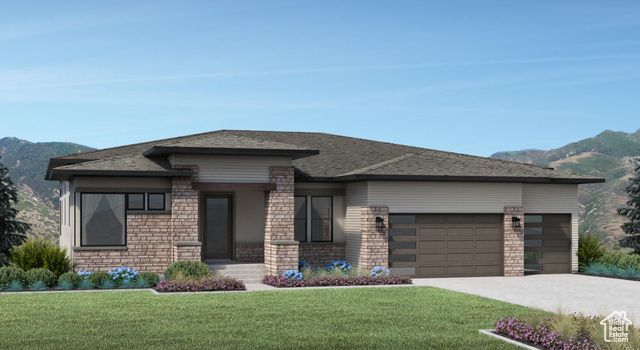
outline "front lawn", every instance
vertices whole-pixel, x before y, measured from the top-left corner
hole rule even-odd
[[[0,323],[2,327],[0,349],[148,349],[212,349],[217,348],[240,349],[351,349],[355,348],[382,349],[517,349],[511,345],[478,333],[478,329],[493,329],[493,323],[502,316],[523,315],[529,312],[528,308],[484,298],[430,287],[394,287],[390,288],[356,288],[313,290],[295,290],[237,293],[180,295],[155,295],[147,291],[27,294],[0,295]]]

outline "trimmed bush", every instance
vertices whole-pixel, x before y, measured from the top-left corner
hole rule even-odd
[[[86,279],[82,279],[78,286],[78,289],[86,290],[87,289],[91,289],[95,288],[95,285],[93,284],[85,278]]]
[[[114,285],[120,285],[123,281],[127,280],[131,282],[137,277],[139,273],[131,268],[122,266],[118,268],[114,268],[108,271],[109,275],[112,277],[112,281]]]
[[[391,274],[389,269],[385,267],[381,266],[377,266],[373,268],[372,268],[370,276],[374,278],[381,277],[390,276]]]
[[[0,289],[8,288],[11,283],[15,281],[19,282],[21,284],[25,284],[25,279],[24,272],[22,269],[12,266],[5,266],[0,268]]]
[[[32,286],[36,281],[40,281],[48,288],[52,287],[57,283],[57,278],[54,273],[46,269],[42,268],[36,268],[25,272],[24,274],[26,283],[28,286]]]
[[[94,286],[99,287],[103,285],[105,281],[112,281],[112,277],[108,272],[104,271],[96,271],[89,274],[86,278],[86,280],[92,284]]]
[[[333,260],[329,263],[325,264],[325,269],[331,271],[338,271],[347,274],[352,270],[352,265],[348,262],[345,260]]]
[[[603,243],[601,242],[599,238],[594,235],[590,235],[580,234],[578,242],[578,258],[579,270],[582,271],[591,263],[602,257],[606,250]]]
[[[57,278],[64,273],[70,271],[72,267],[71,261],[67,254],[67,250],[46,240],[38,239],[30,239],[19,246],[14,246],[10,251],[11,260],[16,266],[26,271],[38,268],[44,268],[52,271]]]
[[[150,286],[153,287],[157,285],[160,281],[160,276],[155,273],[151,272],[140,272],[136,278],[138,282],[143,281],[147,283],[146,287]],[[141,283],[137,283],[138,286]]]
[[[63,290],[70,290],[75,288],[75,287],[72,283],[67,280],[63,280],[62,282],[59,282],[56,288],[56,289]]]
[[[46,284],[39,280],[36,280],[35,282],[28,286],[30,287],[27,287],[31,290],[38,291],[40,291],[48,289],[49,285],[48,287]]]
[[[640,271],[640,255],[632,254],[627,254],[620,252],[605,251],[602,256],[598,258],[595,262],[609,267],[615,266],[619,268],[625,269],[629,267],[635,268]]]
[[[190,292],[213,291],[232,291],[247,290],[243,282],[234,278],[224,278],[220,279],[214,278],[208,278],[198,282],[174,282],[167,279],[160,281],[154,289],[159,292]]]
[[[60,285],[64,283],[69,283],[72,287],[73,288],[77,288],[80,283],[83,279],[83,277],[75,273],[71,272],[69,272],[62,274],[58,279],[58,284]]]
[[[175,262],[168,266],[164,273],[165,278],[171,280],[173,276],[180,272],[184,278],[191,278],[201,280],[212,277],[213,275],[211,270],[208,265],[200,261],[180,260]]]
[[[316,277],[309,279],[292,279],[279,276],[265,276],[263,279],[263,283],[277,287],[304,287],[327,286],[345,286],[368,285],[385,285],[410,284],[413,282],[409,277],[392,275],[390,276],[382,276],[376,277],[366,276],[362,277],[354,276],[338,276]]]

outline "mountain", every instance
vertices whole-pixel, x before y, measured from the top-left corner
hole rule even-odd
[[[19,201],[15,208],[19,210],[18,218],[33,225],[29,235],[57,240],[59,228],[58,201],[59,192],[57,182],[44,180],[45,173],[49,158],[69,154],[94,150],[93,148],[72,143],[54,142],[34,143],[12,137],[0,138],[0,160],[9,170],[9,174],[18,189]]]
[[[606,130],[597,136],[569,144],[559,148],[547,151],[541,150],[526,150],[494,153],[491,157],[495,158],[548,166],[561,170],[571,171],[575,173],[603,177],[607,180],[604,184],[581,185],[579,195],[580,223],[579,232],[584,233],[591,233],[600,234],[607,245],[612,248],[618,248],[617,241],[625,235],[620,228],[625,219],[617,215],[616,209],[623,207],[628,199],[625,189],[630,183],[629,179],[633,176],[634,165],[636,161],[640,161],[640,129],[634,133],[628,133]]]

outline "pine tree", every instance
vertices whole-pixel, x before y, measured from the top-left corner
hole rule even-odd
[[[632,183],[625,189],[630,198],[626,203],[628,207],[616,210],[619,215],[627,217],[630,221],[620,226],[627,236],[619,240],[621,247],[632,248],[634,254],[640,254],[640,163],[638,163],[635,169],[635,177],[631,179]]]
[[[8,252],[11,247],[22,244],[26,238],[26,231],[30,228],[29,224],[15,220],[18,211],[11,206],[18,202],[17,194],[17,190],[8,174],[8,169],[0,161],[0,266],[8,265]]]

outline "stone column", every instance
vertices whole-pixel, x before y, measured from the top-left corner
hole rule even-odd
[[[388,244],[389,238],[388,208],[376,206],[361,206],[361,234],[360,257],[357,264],[360,269],[369,270],[376,266],[381,266],[388,267],[388,261],[389,251]],[[383,228],[376,228],[376,217],[383,217]]]
[[[264,253],[265,268],[268,275],[280,275],[285,271],[298,268],[298,243],[294,238],[294,171],[293,167],[270,167],[270,182],[276,184],[276,190],[265,193],[265,230]]]
[[[199,239],[198,219],[199,205],[198,191],[192,188],[192,182],[197,181],[198,167],[188,167],[193,173],[193,177],[173,177],[172,182],[171,209],[171,221],[173,241],[173,261],[180,260],[201,260],[201,243]]]
[[[524,236],[523,232],[524,228],[524,211],[523,207],[505,207],[504,210],[503,228],[504,232],[504,276],[524,276]],[[517,228],[513,227],[513,217],[520,219],[520,227]]]

